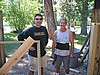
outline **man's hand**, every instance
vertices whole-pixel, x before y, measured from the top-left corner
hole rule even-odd
[[[74,54],[72,54],[71,53],[70,58],[74,58]]]
[[[51,58],[54,58],[54,54],[51,54]]]
[[[31,51],[36,50],[34,47],[30,47],[30,49]]]

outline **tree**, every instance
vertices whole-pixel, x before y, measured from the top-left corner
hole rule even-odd
[[[86,35],[87,33],[87,23],[88,11],[88,0],[84,0],[83,3],[83,9],[82,7],[83,11],[81,13],[82,19],[81,30],[81,34]]]
[[[77,20],[81,22],[80,24],[81,28],[81,34],[85,34],[83,35],[87,34],[87,17],[90,16],[90,18],[92,14],[88,14],[91,13],[92,9],[93,8],[89,8],[90,5],[88,5],[92,2],[93,4],[93,0],[59,0],[61,1],[60,4],[61,11],[61,15],[64,15],[68,17],[69,21],[70,21],[71,18]],[[93,7],[93,6],[92,5],[92,7]]]
[[[52,0],[44,0],[44,10],[46,21],[48,28],[49,34],[51,39],[54,37],[52,36],[56,28],[54,17],[53,7],[52,2]]]
[[[60,6],[59,4],[60,8],[61,12],[60,11],[61,16],[67,17],[69,22],[70,25],[70,20],[72,19],[76,19],[75,15],[76,17],[77,15],[76,4],[75,0],[60,0]]]
[[[37,1],[27,0],[7,0],[9,1],[5,2],[4,10],[6,11],[4,11],[6,22],[7,20],[9,22],[9,26],[16,31],[19,32],[26,28],[27,26],[28,25],[33,22],[33,15],[37,13],[38,11],[39,13],[39,8],[38,10],[39,6],[39,5]]]
[[[81,34],[86,35],[87,33],[87,26],[88,24],[87,23],[88,19],[87,18],[92,16],[91,12],[92,13],[93,4],[93,0],[85,0],[79,1],[81,0],[76,0],[78,6],[79,5],[79,6],[78,7],[80,8],[81,7],[81,10],[79,11],[81,15],[80,14],[81,19],[80,17],[81,23],[80,22],[81,26]],[[79,3],[80,1],[80,4]],[[81,4],[81,6],[80,5]]]

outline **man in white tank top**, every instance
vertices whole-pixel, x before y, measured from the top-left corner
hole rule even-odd
[[[61,64],[63,63],[63,66],[65,70],[66,75],[69,75],[69,69],[70,57],[73,58],[74,56],[74,41],[72,32],[67,28],[67,20],[65,18],[61,18],[60,23],[60,29],[56,30],[54,33],[53,37],[52,50],[52,56],[53,58],[55,54],[57,57],[55,64],[54,64],[56,68],[56,75],[59,75],[60,69]],[[69,42],[71,45],[71,51],[69,48]]]

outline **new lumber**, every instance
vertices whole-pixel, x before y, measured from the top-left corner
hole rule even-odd
[[[100,64],[99,66],[100,60],[100,23],[94,23],[96,24],[92,26],[91,38],[90,39],[90,44],[89,57],[88,66],[87,75],[100,75]]]
[[[0,69],[0,75],[6,75],[18,61],[29,49],[31,46],[35,41],[30,37],[29,37],[25,40],[27,41],[23,41],[25,42],[17,49],[19,50],[16,50],[16,51],[12,56]]]

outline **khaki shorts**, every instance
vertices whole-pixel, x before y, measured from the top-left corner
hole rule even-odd
[[[33,57],[29,55],[28,54],[28,58],[29,62],[28,60],[29,70],[34,71],[38,71],[38,62],[37,58]],[[45,68],[47,64],[46,57],[47,59],[46,55],[42,57],[41,60],[41,67]]]

